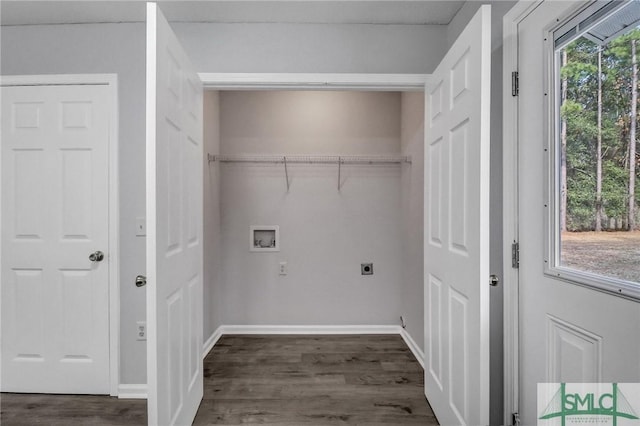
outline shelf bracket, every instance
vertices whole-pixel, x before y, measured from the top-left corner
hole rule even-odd
[[[341,187],[341,167],[342,161],[341,157],[338,157],[338,191],[340,191]]]
[[[286,156],[283,156],[284,167],[285,171],[285,175],[287,190],[288,193],[290,185],[288,175],[287,160]]]

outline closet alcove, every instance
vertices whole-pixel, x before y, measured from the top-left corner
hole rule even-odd
[[[206,91],[204,102],[204,217],[204,335],[209,336],[221,325],[398,325],[402,314],[418,345],[423,345],[423,196],[424,94],[420,92],[350,91],[247,90],[243,91]],[[267,224],[279,227],[279,251],[249,249],[246,239],[251,227]],[[375,274],[366,276],[361,274],[361,263],[373,263]],[[286,262],[286,275],[279,274],[281,262]]]

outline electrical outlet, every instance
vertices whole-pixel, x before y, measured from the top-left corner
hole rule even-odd
[[[137,217],[136,220],[136,236],[146,236],[146,218],[144,217]]]
[[[279,275],[287,275],[288,271],[287,264],[287,262],[280,262],[279,265]]]
[[[137,322],[136,335],[136,340],[141,341],[145,341],[147,340],[146,329],[146,321],[139,321]]]
[[[362,263],[361,266],[361,275],[373,275],[373,264],[371,263]]]

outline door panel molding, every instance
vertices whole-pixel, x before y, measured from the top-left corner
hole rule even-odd
[[[482,5],[441,61],[427,86],[425,130],[425,172],[428,176],[430,194],[425,195],[424,275],[425,279],[425,341],[429,349],[426,353],[425,393],[439,421],[444,424],[488,424],[490,411],[489,350],[489,264],[489,172],[490,14],[490,6]]]
[[[108,126],[108,173],[108,203],[109,207],[108,218],[109,229],[108,234],[109,272],[109,387],[111,396],[118,396],[120,381],[119,377],[120,341],[120,303],[119,232],[119,171],[118,150],[119,146],[118,133],[119,126],[118,105],[118,79],[117,74],[61,74],[59,75],[22,75],[0,76],[0,86],[4,87],[19,86],[48,86],[71,85],[102,85],[107,86],[109,119]]]
[[[551,315],[547,314],[547,382],[572,382],[599,383],[602,379],[602,337],[583,328]]]

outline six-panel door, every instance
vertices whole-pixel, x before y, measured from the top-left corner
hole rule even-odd
[[[108,171],[109,122],[107,86],[94,85],[18,86],[2,88],[2,385],[2,392],[91,393],[109,393],[109,320]],[[101,262],[89,260],[90,253],[101,251],[106,255]]]
[[[425,353],[425,393],[439,421],[443,424],[489,424],[489,158],[490,6],[482,6],[444,57],[427,86],[425,128],[425,238],[424,243]]]
[[[156,4],[149,3],[147,9],[147,273],[147,312],[148,324],[147,371],[149,391],[148,400],[148,419],[150,425],[190,424],[195,416],[203,395],[203,361],[202,357],[203,337],[203,235],[203,143],[203,96],[202,85],[189,59]]]

